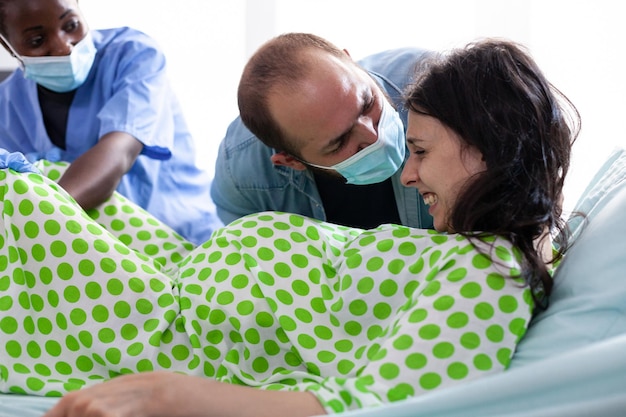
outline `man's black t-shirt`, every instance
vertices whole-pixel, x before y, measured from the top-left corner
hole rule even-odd
[[[322,201],[328,222],[348,226],[369,229],[387,223],[401,224],[399,216],[392,184],[390,178],[380,183],[368,185],[356,185],[343,183],[343,179],[313,171],[314,176]]]

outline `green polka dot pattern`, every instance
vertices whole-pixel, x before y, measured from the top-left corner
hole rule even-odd
[[[0,192],[3,222],[0,226],[0,391],[55,396],[123,374],[155,370],[171,370],[264,389],[311,391],[331,413],[407,398],[505,369],[531,315],[530,293],[516,279],[506,277],[518,273],[518,256],[507,242],[496,239],[477,250],[463,237],[388,225],[367,231],[337,226],[290,214],[270,212],[247,216],[218,231],[204,245],[195,248],[120,196],[87,215],[52,181],[39,175],[0,170]],[[485,256],[497,248],[498,257]]]
[[[195,246],[167,226],[148,214],[142,209],[116,192],[109,200],[97,208],[87,211],[87,215],[93,219],[119,240],[118,245],[125,246],[149,257],[158,264],[159,269],[166,271],[174,271],[178,268],[178,264]],[[63,162],[52,162],[45,160],[38,160],[35,165],[43,174],[54,181],[58,180],[70,164]],[[72,229],[76,235],[80,235],[83,231],[80,224],[73,221],[67,220],[67,227]],[[73,208],[68,211],[67,207],[60,211],[67,215],[73,215]],[[101,252],[107,250],[99,240],[97,250]],[[32,221],[29,228],[36,230],[40,227]],[[52,227],[58,220],[50,219],[47,227]],[[93,225],[88,228],[89,233],[93,231]],[[42,203],[48,206],[47,202]],[[60,228],[57,223],[56,227]],[[79,241],[76,245],[80,245]]]

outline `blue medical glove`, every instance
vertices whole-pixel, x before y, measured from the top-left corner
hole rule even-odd
[[[59,147],[53,147],[47,151],[31,152],[25,154],[25,158],[33,164],[39,160],[46,160],[52,162],[57,162],[62,160],[62,151]]]
[[[40,171],[30,163],[22,153],[16,152],[8,152],[7,150],[0,148],[0,169],[4,169],[9,168],[19,172],[25,172],[40,173]]]

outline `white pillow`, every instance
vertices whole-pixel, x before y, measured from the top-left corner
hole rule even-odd
[[[597,173],[577,204],[576,209],[587,213],[587,222],[573,217],[570,223],[576,233],[575,240],[554,275],[555,284],[548,309],[537,314],[526,334],[519,344],[509,368],[518,367],[611,337],[626,333],[626,150],[615,151]]]

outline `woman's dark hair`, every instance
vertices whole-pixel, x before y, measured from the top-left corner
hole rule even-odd
[[[426,61],[418,70],[415,81],[407,90],[405,104],[411,111],[434,117],[460,135],[464,147],[474,147],[482,153],[487,169],[473,178],[460,194],[450,216],[450,228],[469,237],[477,237],[483,233],[500,235],[511,241],[523,254],[522,275],[531,288],[536,302],[544,306],[552,287],[552,279],[541,255],[536,249],[535,240],[549,231],[560,236],[567,236],[562,218],[563,184],[569,167],[571,148],[580,128],[580,116],[573,104],[560,92],[549,83],[532,58],[521,45],[506,40],[484,39]],[[560,259],[561,251],[554,260]]]

